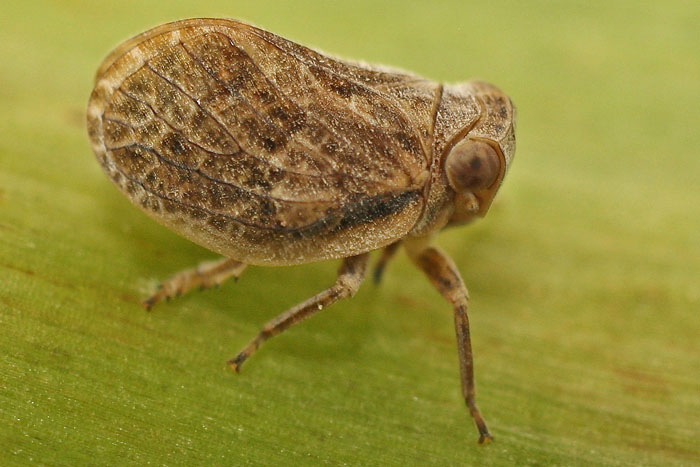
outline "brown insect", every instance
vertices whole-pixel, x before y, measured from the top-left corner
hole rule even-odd
[[[335,284],[272,320],[229,364],[235,371],[264,341],[340,299],[354,295],[365,276],[370,250],[384,248],[375,270],[375,281],[400,245],[453,307],[463,394],[484,443],[492,439],[476,405],[469,326],[467,290],[453,261],[429,242],[435,232],[485,215],[514,155],[514,108],[510,99],[493,85],[474,81],[456,85],[442,85],[405,72],[334,59],[239,21],[220,19],[191,19],[159,26],[121,44],[100,66],[86,113],[91,145],[102,167],[122,192],[151,217],[196,243],[225,257],[174,276],[143,303],[148,307],[196,287],[207,287],[241,275],[247,265],[290,265],[343,257]]]

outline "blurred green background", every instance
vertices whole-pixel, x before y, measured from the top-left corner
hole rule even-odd
[[[700,404],[700,184],[700,3],[693,1],[651,2],[591,1],[400,2],[396,1],[18,1],[3,1],[0,33],[0,464],[156,464],[575,465],[689,465],[699,462]],[[153,223],[115,190],[93,159],[84,128],[84,110],[98,63],[120,41],[162,22],[193,16],[222,16],[243,19],[298,42],[342,56],[406,68],[436,80],[452,82],[476,77],[498,84],[518,105],[518,149],[512,170],[487,218],[470,227],[445,232],[436,240],[459,264],[472,296],[471,316],[479,403],[497,442],[477,447],[475,430],[460,397],[451,310],[403,254],[390,266],[380,288],[367,283],[354,299],[339,304],[268,343],[236,376],[224,364],[271,317],[333,282],[336,262],[277,269],[250,268],[238,282],[187,296],[146,314],[137,302],[160,279],[213,255]]]

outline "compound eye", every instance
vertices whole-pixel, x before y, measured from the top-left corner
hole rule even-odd
[[[482,141],[466,139],[459,142],[448,155],[445,162],[445,170],[449,183],[454,190],[460,192],[468,191],[473,192],[489,188],[496,182],[501,171],[501,159],[495,149],[490,145]]]

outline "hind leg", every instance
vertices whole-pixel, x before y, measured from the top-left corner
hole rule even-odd
[[[239,371],[242,364],[251,355],[268,339],[280,333],[295,324],[307,318],[340,299],[351,297],[357,292],[364,278],[369,255],[365,253],[354,257],[345,258],[339,270],[335,284],[311,298],[295,306],[268,322],[254,339],[232,359],[228,361],[228,365],[234,370]]]
[[[205,262],[192,269],[185,270],[178,273],[161,283],[160,287],[154,294],[147,298],[142,302],[148,311],[160,301],[179,296],[197,287],[201,289],[217,286],[221,284],[231,277],[238,278],[243,272],[248,265],[239,261],[227,258],[222,258],[218,260]]]

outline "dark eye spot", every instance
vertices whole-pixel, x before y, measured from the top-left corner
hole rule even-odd
[[[487,189],[495,183],[500,173],[501,161],[499,156],[495,149],[484,141],[466,140],[457,144],[450,152],[445,163],[445,169],[449,182],[453,189],[460,192],[470,191],[472,192]]]
[[[477,176],[471,176],[467,181],[466,186],[477,187],[481,185],[482,181],[481,177]]]

